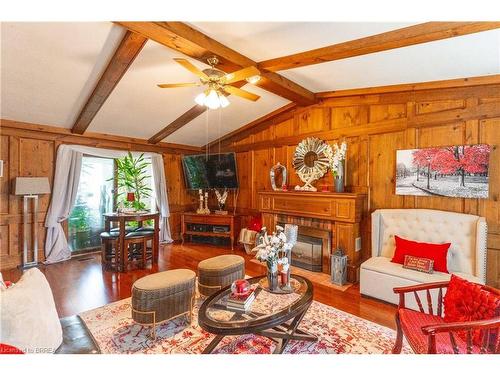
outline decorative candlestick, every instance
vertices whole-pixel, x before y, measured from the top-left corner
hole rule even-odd
[[[208,207],[208,192],[205,192],[205,209],[204,207],[205,214],[210,214],[210,209]]]
[[[202,189],[200,189],[198,190],[199,196],[199,207],[196,212],[198,213],[196,214],[204,214],[205,212],[204,208],[203,207],[203,201],[204,203],[203,197],[203,193]]]

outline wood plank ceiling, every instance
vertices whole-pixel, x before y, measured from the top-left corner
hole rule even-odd
[[[217,68],[229,73],[248,66],[257,66],[261,72],[261,79],[256,85],[265,90],[291,101],[293,105],[305,106],[316,103],[318,95],[276,72],[277,71],[316,64],[439,40],[500,28],[500,22],[428,22],[325,47],[259,62],[253,60],[184,23],[178,22],[115,22],[128,30],[83,108],[82,108],[71,131],[81,134],[86,130],[101,107],[141,50],[148,38],[205,64],[207,58],[216,55],[219,60]],[[149,143],[156,143],[178,130],[203,113],[207,108],[195,105],[150,138]],[[236,86],[242,87],[246,82],[236,82]],[[240,131],[246,131],[247,127],[243,127]]]

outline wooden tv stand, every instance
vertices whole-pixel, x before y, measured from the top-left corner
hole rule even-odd
[[[231,244],[231,250],[234,250],[234,244],[236,236],[239,234],[240,226],[240,219],[239,215],[227,214],[228,215],[208,214],[198,214],[194,212],[184,212],[181,217],[181,235],[182,243],[184,244],[186,234],[190,236],[194,235],[204,237],[221,237],[230,238]],[[229,226],[229,231],[224,232],[204,231],[199,231],[189,230],[188,225],[192,224],[200,224],[210,226]]]

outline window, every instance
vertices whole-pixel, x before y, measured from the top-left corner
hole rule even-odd
[[[80,178],[75,204],[68,221],[68,238],[71,250],[74,252],[82,252],[94,250],[101,246],[100,233],[104,231],[104,223],[103,214],[107,212],[112,212],[116,210],[117,204],[115,195],[116,183],[116,164],[114,159],[88,156],[83,156]],[[156,206],[154,191],[151,191],[151,197],[143,200],[148,210]],[[148,158],[144,160],[147,163],[146,172],[148,176],[152,176],[151,160]],[[146,183],[151,189],[155,188],[151,177],[147,177]]]
[[[79,185],[75,204],[68,221],[68,230],[70,246],[73,251],[79,251],[92,249],[100,246],[100,234],[104,229],[103,213],[113,211],[114,165],[114,159],[84,156],[82,159],[82,166]]]

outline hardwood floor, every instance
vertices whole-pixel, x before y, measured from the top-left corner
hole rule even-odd
[[[207,245],[191,244],[180,245],[176,243],[162,246],[158,266],[144,270],[132,270],[126,273],[102,272],[99,254],[89,254],[78,257],[66,262],[40,267],[47,279],[52,289],[58,314],[62,317],[75,314],[107,304],[111,302],[130,297],[132,284],[139,278],[148,274],[160,271],[179,268],[188,268],[196,271],[199,261],[218,255],[231,253],[230,249]],[[343,292],[316,282],[312,279],[314,286],[314,299],[320,302],[388,327],[395,329],[394,315],[397,307],[383,302],[360,296],[359,285],[355,285]],[[246,262],[246,274],[250,276],[257,276],[265,273],[265,266],[250,261],[252,257],[248,255],[242,249],[236,248],[234,253],[243,256]],[[2,272],[5,280],[17,281],[22,273],[17,269]]]

